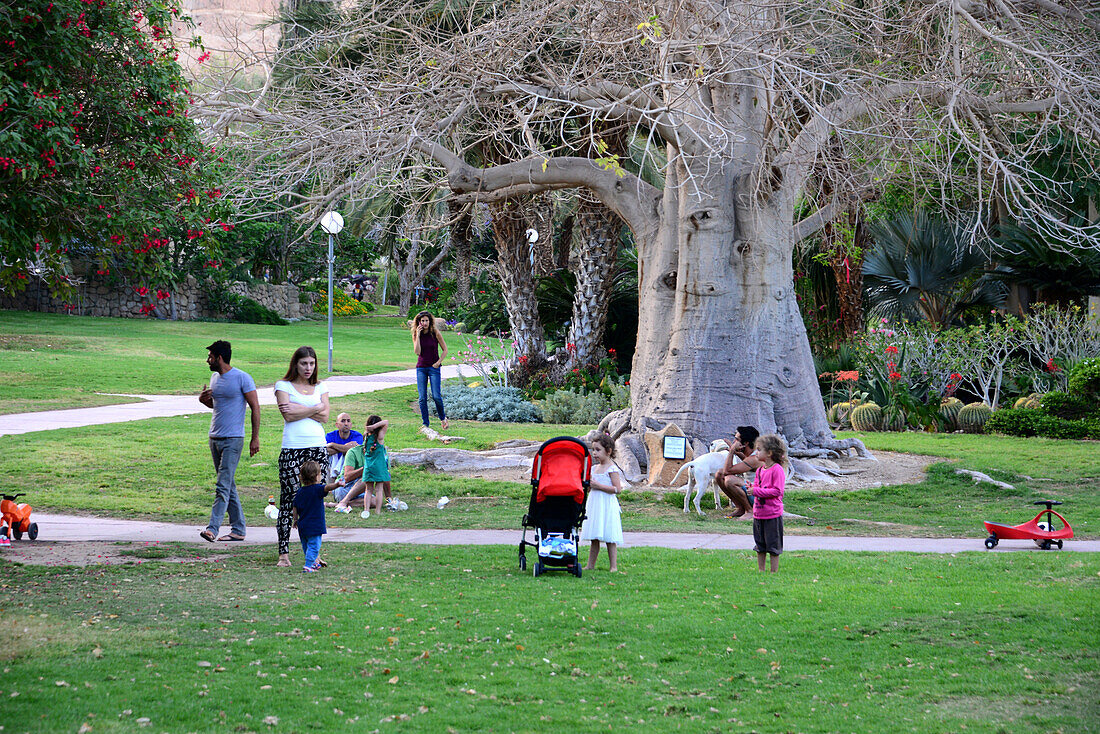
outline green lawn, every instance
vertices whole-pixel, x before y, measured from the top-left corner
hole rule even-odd
[[[0,563],[0,649],[4,731],[302,732],[311,731],[523,732],[621,730],[860,732],[1095,732],[1100,711],[1100,560],[1095,554],[974,552],[955,556],[805,552],[784,554],[778,575],[759,575],[752,553],[624,548],[620,572],[534,578],[515,569],[514,548],[367,547],[330,544],[323,549],[331,567],[312,576],[272,567],[263,549],[239,549],[217,558],[206,547],[181,551],[201,560],[184,565],[156,562],[127,567],[35,568]],[[136,556],[162,556],[166,549],[140,547]]]
[[[984,519],[1016,524],[1034,516],[1033,500],[1052,496],[1067,502],[1063,510],[1080,538],[1100,538],[1100,482],[1095,473],[1095,443],[962,435],[929,438],[923,434],[872,434],[864,437],[873,449],[907,449],[956,461],[933,466],[925,483],[843,491],[812,491],[790,487],[785,502],[790,511],[814,520],[787,523],[787,533],[984,538]],[[212,498],[213,479],[206,439],[210,415],[195,415],[42,433],[0,437],[0,466],[12,491],[25,492],[35,508],[197,523],[206,520]],[[394,489],[411,510],[363,520],[356,514],[329,518],[334,526],[474,528],[516,528],[526,509],[530,491],[528,485],[440,475],[409,467],[394,467]],[[675,489],[661,497],[651,492],[628,491],[621,498],[624,526],[627,530],[750,533],[752,523],[727,521],[711,509],[706,518],[682,512],[683,494]],[[333,408],[350,412],[359,422],[372,412],[392,420],[386,441],[392,449],[433,445],[420,434],[415,388],[407,387],[338,399]],[[263,412],[260,455],[242,461],[236,477],[250,524],[271,524],[261,513],[269,495],[278,493],[277,464],[282,426],[272,407]],[[582,435],[590,426],[531,424],[483,424],[455,420],[451,432],[466,437],[463,448],[487,448],[508,437],[541,440],[558,435]],[[955,465],[985,471],[1016,486],[1012,492],[953,474]],[[438,497],[445,494],[456,500],[442,513],[434,509]],[[1006,457],[1020,461],[1021,471],[1013,471]]]
[[[303,321],[280,327],[248,324],[80,317],[0,310],[0,368],[7,377],[0,386],[0,414],[107,404],[130,401],[96,393],[195,394],[209,380],[205,347],[218,338],[231,341],[234,351],[233,365],[252,374],[258,385],[270,385],[285,374],[292,352],[302,344],[312,345],[318,354],[323,376],[327,375],[327,321]],[[390,314],[337,321],[334,326],[334,374],[362,375],[412,367],[415,363],[404,320]],[[462,339],[455,335],[451,346],[456,350]]]

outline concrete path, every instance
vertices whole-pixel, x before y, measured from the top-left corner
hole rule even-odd
[[[125,395],[145,402],[85,408],[0,415],[0,436],[33,432],[200,413],[209,413],[210,409],[198,403],[197,394],[180,396],[135,394]],[[326,379],[332,398],[416,384],[416,373],[413,369],[362,376],[335,376]],[[257,389],[261,405],[275,405],[274,390],[271,386]],[[459,364],[442,367],[442,378],[458,377]],[[472,374],[472,369],[467,367],[467,374]]]
[[[197,525],[35,513],[34,518],[39,526],[39,542],[101,541],[106,542],[130,541],[135,542],[175,541],[209,545],[197,535],[202,528]],[[363,528],[330,528],[324,542],[427,545],[495,545],[518,546],[521,530],[456,530],[387,528],[373,518],[363,521]],[[986,552],[982,538],[944,539],[786,535],[783,548],[790,551],[821,550],[933,553]],[[676,549],[751,550],[754,543],[750,534],[681,533],[661,532],[624,532],[624,547],[659,547]],[[249,527],[247,540],[238,545],[274,545],[277,541],[275,527]],[[1100,541],[1070,540],[1065,542],[1064,551],[1100,552]],[[1002,541],[994,552],[1006,551],[1039,550],[1032,541]],[[211,545],[229,548],[238,543],[219,542]],[[528,531],[527,540],[533,540],[533,534]]]

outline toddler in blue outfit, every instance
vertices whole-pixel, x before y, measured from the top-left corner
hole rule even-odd
[[[297,527],[305,558],[303,572],[308,573],[314,572],[327,565],[319,556],[323,536],[326,532],[324,505],[324,497],[335,488],[344,484],[343,477],[324,485],[319,482],[321,471],[319,464],[313,461],[307,461],[302,464],[300,471],[301,485],[295,495],[293,502],[293,526]]]

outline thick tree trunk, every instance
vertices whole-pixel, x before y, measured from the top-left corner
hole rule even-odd
[[[576,261],[575,275],[576,285],[567,341],[576,348],[568,353],[567,368],[596,361],[602,356],[602,344],[606,323],[611,285],[611,276],[615,269],[618,241],[623,224],[621,219],[600,202],[583,195],[573,225],[573,248]]]
[[[451,201],[449,205],[451,223],[450,230],[450,235],[455,256],[456,291],[455,300],[457,304],[465,304],[469,302],[471,297],[470,273],[471,255],[472,218],[466,208],[456,202]]]
[[[699,186],[679,186],[683,174],[672,168],[667,181],[657,236],[639,241],[640,326],[631,379],[632,391],[631,426],[640,431],[650,418],[662,423],[675,422],[690,436],[707,441],[732,434],[736,425],[754,425],[763,432],[779,431],[795,448],[831,439],[810,350],[793,289],[791,213],[779,204],[762,202],[747,180],[728,170],[697,173]]]
[[[533,274],[537,277],[543,277],[549,275],[554,271],[556,264],[553,242],[553,202],[548,195],[541,195],[536,197],[528,212],[529,227],[535,229],[539,236],[536,242],[529,245]]]
[[[527,357],[530,368],[546,362],[544,334],[539,318],[530,252],[525,232],[530,226],[524,202],[511,199],[490,205],[492,224],[498,259],[497,266],[513,339],[517,342],[515,355]]]

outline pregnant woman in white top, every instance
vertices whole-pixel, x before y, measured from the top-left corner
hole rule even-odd
[[[327,476],[328,468],[327,442],[324,426],[329,416],[328,387],[317,379],[317,357],[313,348],[303,345],[295,351],[284,379],[275,383],[275,398],[284,421],[282,448],[279,459],[280,497],[277,525],[278,545],[278,566],[290,567],[289,551],[294,497],[300,485],[300,468],[304,462],[313,460],[322,468],[321,476]]]

